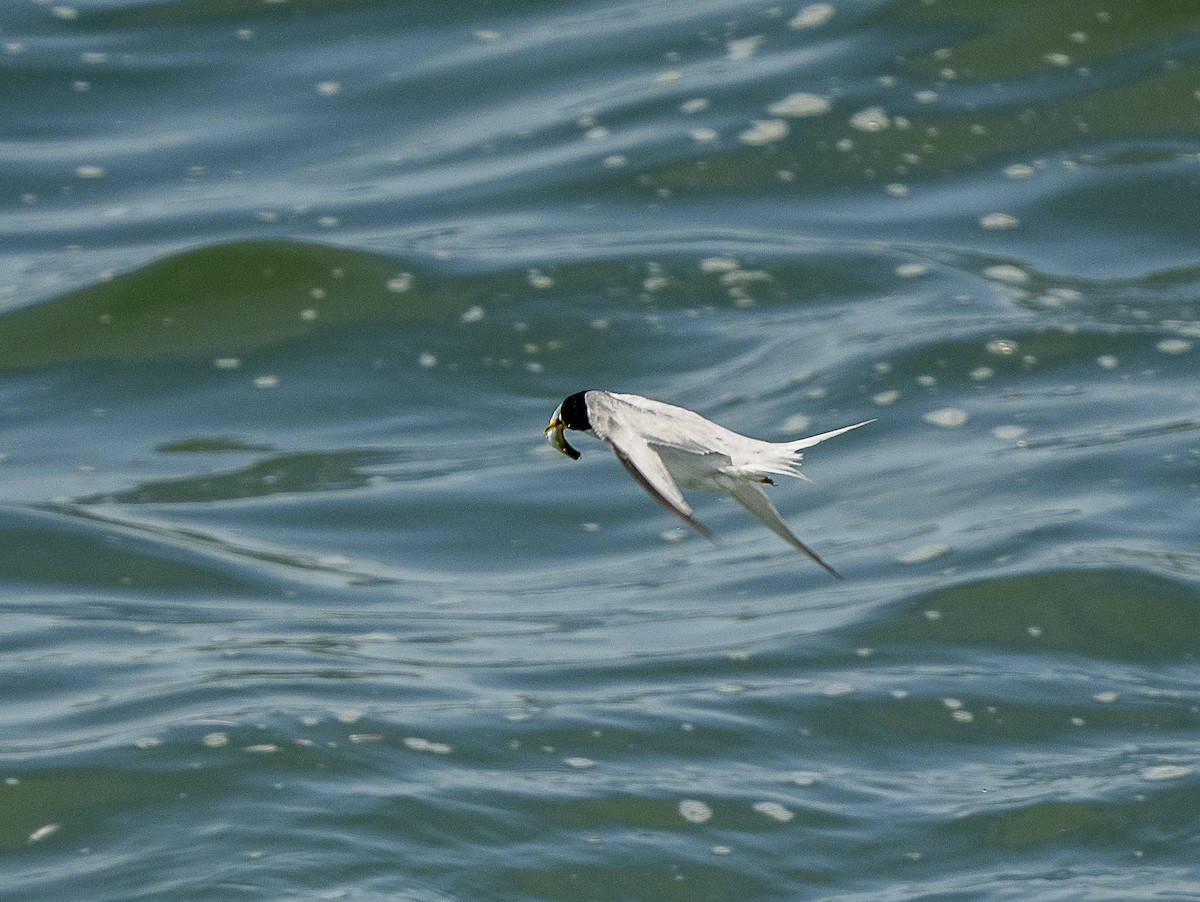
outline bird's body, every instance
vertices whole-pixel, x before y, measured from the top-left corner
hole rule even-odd
[[[836,572],[791,532],[767,497],[762,485],[773,484],[772,475],[804,478],[799,469],[802,450],[872,421],[867,421],[792,442],[773,443],[744,436],[712,422],[690,410],[636,395],[594,390],[571,394],[557,409],[545,431],[553,447],[576,459],[579,455],[562,436],[565,429],[588,432],[606,442],[632,476],[660,503],[708,538],[712,533],[693,516],[692,509],[678,489],[726,492],[775,533],[838,577]]]

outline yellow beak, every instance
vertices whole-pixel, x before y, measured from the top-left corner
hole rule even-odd
[[[557,450],[571,458],[577,460],[582,455],[566,441],[564,434],[566,428],[564,423],[555,416],[543,431],[551,445]]]

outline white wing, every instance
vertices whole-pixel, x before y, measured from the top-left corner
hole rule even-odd
[[[779,514],[760,485],[746,480],[730,479],[727,484],[726,491],[758,520],[794,547],[804,553],[838,579],[842,578],[840,574],[824,561],[810,548],[794,535]]]
[[[663,446],[697,454],[706,454],[713,451],[728,452],[731,446],[742,442],[757,443],[753,440],[733,432],[688,409],[636,395],[622,393],[596,392],[601,398],[594,400],[589,393],[589,412],[593,403],[597,403],[604,409],[612,412],[613,417],[643,436],[650,444]]]
[[[659,503],[675,514],[707,538],[712,539],[711,531],[693,517],[692,508],[687,503],[660,456],[650,445],[639,430],[623,421],[622,413],[628,415],[629,411],[622,409],[632,406],[623,402],[614,402],[609,392],[593,391],[587,394],[588,417],[594,433],[612,449],[617,458],[636,481]]]

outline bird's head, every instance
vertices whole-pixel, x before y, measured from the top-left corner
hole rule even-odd
[[[544,431],[550,444],[557,450],[576,460],[582,455],[566,441],[564,434],[566,429],[582,431],[591,431],[591,426],[588,416],[585,392],[577,392],[564,400],[556,409]]]

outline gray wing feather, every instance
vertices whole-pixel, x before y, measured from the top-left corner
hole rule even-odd
[[[731,496],[764,525],[797,549],[804,553],[836,578],[842,579],[840,574],[793,534],[781,517],[760,485],[742,480],[730,480],[727,489]]]
[[[634,479],[659,503],[707,538],[712,539],[712,532],[694,517],[692,511],[658,453],[635,431],[622,425],[619,418],[613,411],[614,403],[605,392],[589,392],[587,398],[589,419],[594,433],[612,449],[617,458]]]
[[[659,503],[676,515],[706,538],[713,540],[712,532],[694,517],[685,501],[679,504],[661,490],[658,485],[639,464],[613,439],[604,439],[614,452],[617,458],[636,481]],[[682,496],[668,474],[663,467],[663,472],[667,481],[666,486],[674,490],[673,494],[682,501]],[[645,452],[657,459],[657,454],[646,445]],[[648,460],[643,455],[642,464]]]

